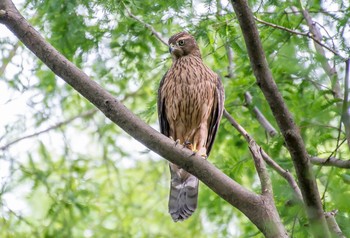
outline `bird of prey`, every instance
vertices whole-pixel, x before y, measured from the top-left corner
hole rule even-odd
[[[218,75],[205,65],[202,60],[199,48],[193,36],[186,32],[181,32],[172,36],[168,42],[170,51],[172,58],[172,65],[161,80],[158,92],[158,114],[161,133],[173,139],[205,158],[209,156],[219,125],[220,120],[222,116],[224,107],[224,92],[221,80]],[[171,181],[170,194],[168,208],[174,222],[187,219],[195,210],[197,206],[198,192],[198,179],[177,165],[170,163]]]

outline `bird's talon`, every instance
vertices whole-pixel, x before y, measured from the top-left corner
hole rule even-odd
[[[204,160],[205,158],[206,160],[207,156],[205,148],[201,148],[198,152],[198,153]]]
[[[183,145],[185,147],[188,149],[192,150],[192,143],[188,142],[190,141],[185,141]]]

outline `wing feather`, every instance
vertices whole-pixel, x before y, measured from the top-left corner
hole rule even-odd
[[[158,91],[158,98],[157,103],[158,113],[158,117],[160,128],[160,132],[166,136],[170,137],[169,136],[170,132],[169,122],[167,120],[167,118],[165,110],[165,104],[164,95],[162,95],[162,89],[164,84],[165,78],[166,80],[167,73],[165,73],[165,74],[160,82],[159,88]]]
[[[221,79],[218,75],[217,77],[217,82],[215,96],[213,109],[209,126],[208,136],[206,145],[207,149],[207,156],[209,156],[211,150],[216,136],[220,121],[223,113],[224,107],[224,91]]]

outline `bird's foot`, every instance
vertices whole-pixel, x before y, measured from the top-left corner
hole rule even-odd
[[[188,149],[192,150],[192,146],[193,146],[191,142],[187,141],[185,141],[183,145],[183,147]]]
[[[201,150],[191,150],[193,151],[192,156],[196,155],[200,155],[203,159],[207,159],[206,149],[204,148],[199,149]]]
[[[206,149],[204,148],[202,148],[198,151],[197,152],[203,159],[207,159]]]

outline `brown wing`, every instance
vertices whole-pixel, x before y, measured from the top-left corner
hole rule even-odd
[[[218,78],[216,88],[214,103],[215,103],[212,114],[211,119],[209,126],[208,136],[206,145],[207,149],[207,156],[209,156],[210,152],[216,136],[220,121],[223,113],[224,107],[224,91],[222,83],[220,78],[218,75]]]
[[[160,126],[160,129],[161,133],[168,137],[170,136],[170,130],[169,123],[166,116],[165,109],[164,97],[161,93],[162,89],[167,73],[166,72],[162,79],[159,86],[158,93],[157,107],[158,109],[158,118]]]

